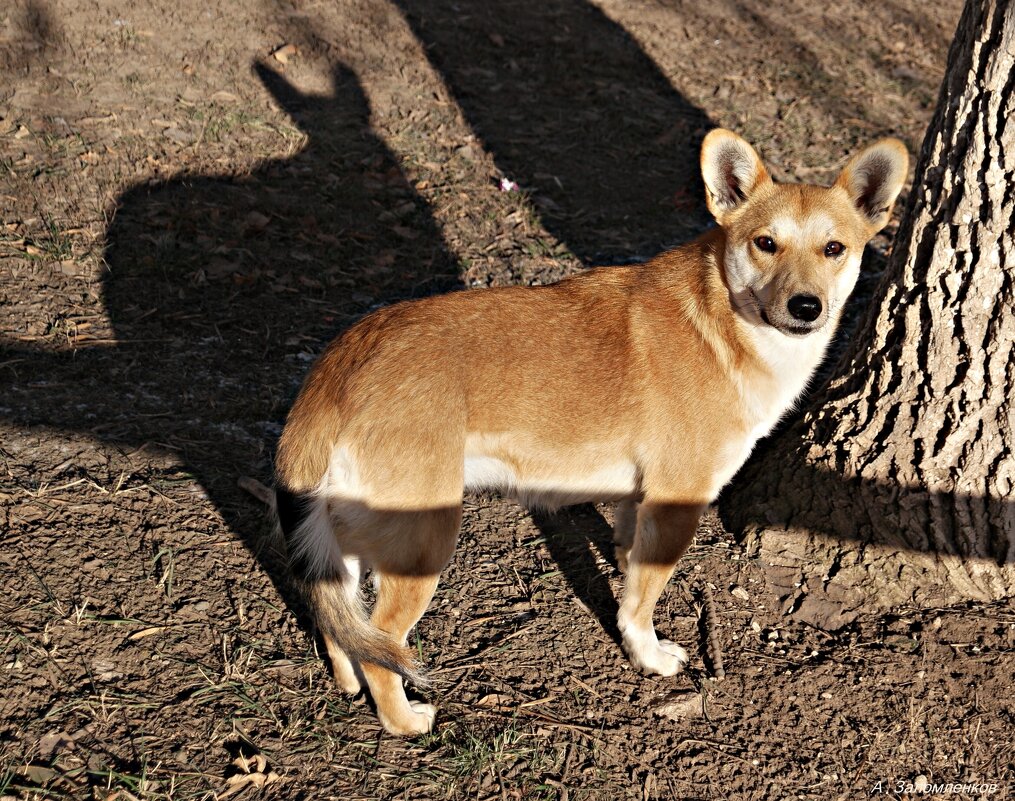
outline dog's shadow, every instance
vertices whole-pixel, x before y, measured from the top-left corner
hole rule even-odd
[[[621,645],[621,636],[617,624],[618,603],[610,584],[609,573],[616,573],[618,567],[614,554],[613,529],[592,503],[562,508],[557,512],[531,511],[531,518],[568,585],[578,600],[595,616],[603,630],[617,645]]]

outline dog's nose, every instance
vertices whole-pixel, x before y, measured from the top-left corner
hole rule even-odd
[[[796,319],[805,322],[812,322],[818,318],[822,311],[822,304],[818,297],[811,295],[804,295],[800,294],[790,298],[787,304],[788,312]]]

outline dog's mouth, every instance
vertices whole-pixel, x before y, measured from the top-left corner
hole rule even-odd
[[[790,325],[773,322],[769,317],[765,308],[760,308],[760,316],[763,322],[785,334],[792,336],[801,337],[814,332],[820,328],[820,326],[804,325]]]

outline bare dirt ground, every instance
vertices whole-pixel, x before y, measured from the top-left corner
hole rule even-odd
[[[335,332],[378,304],[462,286],[547,282],[594,263],[637,259],[692,237],[707,225],[696,163],[699,140],[712,125],[732,127],[757,144],[780,179],[827,181],[859,142],[895,133],[917,150],[935,99],[960,2],[749,0],[454,3],[450,0],[257,0],[243,4],[210,0],[7,0],[0,13],[0,798],[277,799],[816,799],[907,796],[905,782],[988,782],[997,788],[947,797],[1009,798],[1015,778],[1015,613],[1009,606],[906,610],[826,633],[781,616],[750,543],[736,543],[711,514],[660,605],[657,626],[696,654],[688,671],[677,679],[645,678],[628,668],[612,621],[620,584],[609,545],[609,510],[580,507],[540,518],[497,498],[470,499],[459,552],[417,634],[440,711],[434,734],[407,742],[383,735],[366,701],[336,693],[257,502],[236,486],[243,475],[268,483],[274,439],[308,363]],[[715,596],[726,677],[716,682],[700,621],[702,581]],[[875,241],[856,307],[884,264],[891,233]],[[517,181],[522,191],[500,191],[501,177]]]

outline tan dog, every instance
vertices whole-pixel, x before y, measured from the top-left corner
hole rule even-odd
[[[802,392],[826,349],[857,278],[864,244],[885,225],[907,173],[908,154],[899,140],[884,139],[852,158],[832,187],[775,184],[750,145],[730,131],[714,130],[704,140],[701,161],[708,202],[719,227],[643,265],[590,270],[550,286],[465,291],[382,308],[360,321],[330,345],[311,371],[289,415],[277,454],[278,507],[294,573],[305,583],[340,686],[357,693],[365,677],[385,729],[410,736],[432,729],[435,707],[407,700],[401,677],[419,680],[404,640],[425,610],[457,542],[464,491],[495,488],[539,507],[619,500],[615,538],[627,581],[617,621],[630,662],[647,673],[674,675],[688,662],[684,649],[655,635],[652,616],[657,600],[695,531],[700,514]],[[378,600],[368,621],[358,596],[359,579],[367,568],[374,570]]]

